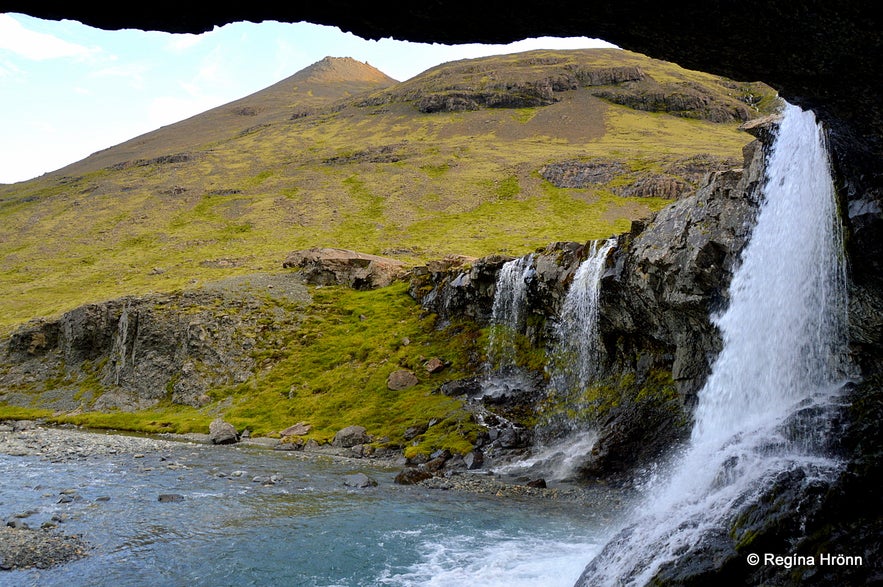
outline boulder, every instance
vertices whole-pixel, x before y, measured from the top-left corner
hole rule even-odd
[[[415,375],[410,371],[402,369],[391,372],[387,379],[387,388],[394,391],[401,391],[417,385],[419,381]]]
[[[293,436],[303,436],[309,433],[312,427],[311,425],[304,422],[299,422],[281,431],[280,434],[282,437]]]
[[[210,423],[209,430],[209,438],[213,444],[232,444],[239,441],[239,436],[234,426],[220,418],[217,418]]]
[[[348,475],[344,478],[343,483],[346,487],[363,488],[374,487],[378,485],[377,481],[363,473],[355,473],[357,474]]]
[[[342,429],[335,434],[332,442],[332,446],[340,448],[349,448],[370,442],[370,437],[367,433],[365,427],[354,425]]]
[[[428,360],[424,363],[424,367],[429,374],[434,374],[439,372],[445,369],[448,363],[437,357],[435,357]]]
[[[418,467],[408,467],[404,469],[395,477],[394,482],[401,485],[413,485],[430,478],[434,475],[428,471]]]
[[[484,460],[483,453],[479,450],[476,449],[466,454],[463,458],[465,466],[469,470],[473,470],[480,469],[483,465]]]
[[[336,248],[315,248],[291,253],[283,263],[283,267],[299,269],[306,282],[317,285],[344,285],[361,290],[373,289],[389,285],[406,274],[407,266],[398,260]]]

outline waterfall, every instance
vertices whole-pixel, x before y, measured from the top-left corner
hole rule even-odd
[[[833,401],[845,368],[845,331],[846,291],[841,232],[824,135],[812,113],[788,104],[768,158],[762,204],[750,240],[732,277],[729,308],[713,319],[722,333],[723,347],[699,396],[691,439],[683,454],[674,462],[669,476],[649,489],[647,501],[630,527],[619,534],[587,568],[577,585],[645,585],[667,564],[701,548],[711,535],[726,535],[739,508],[757,499],[779,473],[800,469],[808,479],[832,476],[841,464],[825,455],[813,436],[816,429],[824,430],[824,416],[800,427],[800,416]]]
[[[552,376],[553,386],[559,389],[572,388],[582,390],[589,384],[597,371],[600,358],[600,343],[598,327],[599,305],[601,278],[609,252],[617,245],[616,237],[603,241],[592,241],[589,256],[578,267],[564,301],[556,330],[556,342],[557,348],[553,354],[564,357],[564,364],[556,369]]]
[[[492,313],[488,347],[488,368],[502,371],[515,366],[516,335],[524,328],[524,314],[528,284],[533,274],[533,253],[504,263],[497,278]]]
[[[538,441],[530,457],[498,469],[502,473],[514,473],[528,471],[552,481],[569,479],[583,462],[597,441],[597,433],[580,418],[569,416],[567,412],[579,413],[583,407],[582,394],[596,374],[600,358],[600,341],[598,323],[601,279],[608,255],[617,243],[616,237],[604,241],[592,241],[588,257],[579,265],[564,300],[556,328],[552,353],[554,363],[550,369],[550,391],[557,396],[558,412],[550,416],[550,421],[537,427]],[[545,435],[553,438],[542,439]]]

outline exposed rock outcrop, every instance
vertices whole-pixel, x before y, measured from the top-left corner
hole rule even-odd
[[[583,475],[602,476],[624,471],[656,458],[685,435],[695,394],[709,373],[710,363],[721,348],[720,334],[709,317],[728,303],[727,290],[732,271],[747,240],[758,203],[758,190],[763,178],[764,143],[756,141],[745,147],[745,167],[711,173],[698,191],[675,202],[646,222],[634,222],[631,232],[618,236],[618,245],[608,257],[602,277],[599,324],[602,347],[597,379],[600,408],[596,415],[600,436],[592,455],[583,467]],[[467,316],[486,325],[491,317],[497,274],[509,257],[493,256],[469,262],[454,260],[413,270],[410,293],[427,309],[447,320]],[[589,253],[589,246],[578,243],[557,243],[530,254],[523,334],[535,348],[544,348],[554,337],[554,327],[575,271]],[[765,139],[771,138],[770,122],[754,127],[756,134]],[[535,403],[543,395],[533,395]]]
[[[163,400],[200,407],[205,402],[207,392],[216,387],[243,382],[252,376],[256,367],[253,352],[265,345],[273,345],[278,332],[269,325],[274,321],[296,323],[300,316],[286,304],[276,305],[274,296],[305,302],[310,298],[302,284],[283,276],[266,282],[268,299],[255,297],[235,283],[220,283],[200,289],[176,293],[123,298],[79,307],[53,320],[35,320],[18,328],[0,348],[0,359],[5,366],[0,375],[0,401],[23,406],[35,405],[63,412],[84,408],[99,410],[119,409],[130,410],[147,408]],[[252,276],[255,288],[264,277]]]
[[[291,253],[283,263],[283,267],[299,269],[307,283],[319,285],[343,285],[362,290],[387,286],[405,275],[407,268],[405,264],[396,260],[343,249],[329,248],[315,248]]]
[[[636,222],[632,231],[621,240],[624,244],[612,253],[610,269],[602,280],[600,327],[610,373],[635,372],[641,377],[654,367],[670,371],[681,392],[688,396],[698,390],[708,373],[710,362],[720,349],[719,333],[710,321],[710,315],[726,306],[728,286],[734,265],[750,233],[750,226],[758,204],[758,189],[763,179],[763,149],[758,141],[746,147],[746,168],[716,173],[695,195],[682,199],[659,212],[645,227]]]
[[[564,161],[547,164],[539,170],[541,176],[557,187],[566,188],[603,188],[625,197],[649,197],[671,199],[683,198],[692,195],[707,181],[710,173],[731,169],[738,166],[734,160],[722,160],[706,155],[701,155],[674,161],[658,171],[632,171],[627,162],[615,159],[599,158],[583,161]]]

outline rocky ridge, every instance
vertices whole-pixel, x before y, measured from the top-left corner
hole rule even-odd
[[[255,275],[246,280],[236,278],[197,289],[175,293],[128,297],[80,307],[54,320],[35,320],[19,328],[9,338],[2,353],[4,368],[0,374],[0,401],[13,405],[35,405],[61,412],[80,410],[145,409],[163,400],[197,407],[210,401],[206,393],[218,386],[247,380],[258,366],[252,352],[274,342],[274,329],[268,327],[268,317],[277,322],[297,322],[299,305],[309,302],[309,293],[296,277]]]

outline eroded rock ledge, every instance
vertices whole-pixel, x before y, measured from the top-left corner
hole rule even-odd
[[[297,308],[311,299],[304,285],[294,277],[253,275],[246,281],[235,278],[190,291],[130,297],[82,306],[51,320],[34,320],[15,331],[0,351],[0,402],[68,412],[86,405],[95,410],[131,410],[148,408],[163,400],[197,407],[209,401],[207,392],[219,386],[246,381],[257,367],[253,352],[263,345],[272,345],[279,332],[266,321],[269,314],[278,323],[297,323],[300,318]]]
[[[336,248],[314,248],[291,253],[283,263],[283,267],[298,269],[306,283],[317,285],[345,285],[355,289],[373,289],[386,286],[403,276],[407,270],[406,265],[398,260]]]

